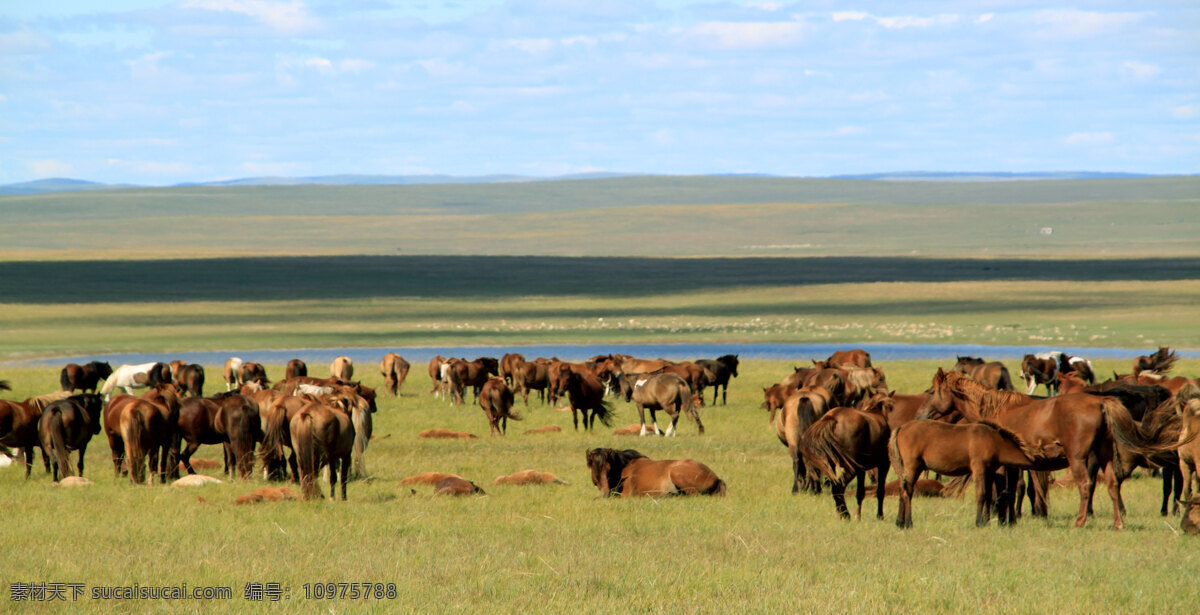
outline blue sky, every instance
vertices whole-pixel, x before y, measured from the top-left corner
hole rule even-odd
[[[1099,2],[1056,5],[1039,2],[743,2],[511,0],[480,1],[288,0],[57,0],[53,2],[8,2],[0,7],[0,184],[55,176],[153,185],[254,176],[305,176],[344,173],[474,175],[504,173],[541,176],[597,171],[681,174],[754,173],[805,176],[904,170],[965,171],[1123,171],[1167,174],[1200,172],[1200,6],[1193,2]]]

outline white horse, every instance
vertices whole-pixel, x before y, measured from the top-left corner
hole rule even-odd
[[[235,386],[239,388],[243,385],[241,371],[243,360],[237,357],[232,357],[226,361],[224,368],[224,376],[227,386],[227,391],[232,390]]]
[[[128,395],[133,395],[133,389],[153,386],[161,382],[170,382],[169,367],[159,361],[134,365],[122,365],[116,369],[110,377],[106,379],[101,391],[106,402],[110,400],[114,389],[121,386]],[[167,375],[163,377],[164,370]]]

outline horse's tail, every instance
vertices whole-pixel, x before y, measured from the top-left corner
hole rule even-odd
[[[836,426],[836,421],[831,418],[822,417],[811,425],[805,432],[801,440],[800,449],[806,463],[817,469],[827,478],[835,483],[839,481],[836,469],[839,466],[851,473],[856,473],[863,470],[862,466],[844,449],[834,433]]]
[[[236,427],[236,434],[229,434],[237,439],[232,442],[236,461],[239,467],[238,474],[242,479],[248,480],[252,476],[255,457],[255,447],[259,435],[257,429],[259,421],[256,404],[253,408],[253,414],[249,413],[252,408],[248,404],[243,407],[243,411]]]
[[[291,436],[293,447],[297,457],[297,464],[300,475],[299,479],[302,491],[305,499],[320,498],[320,490],[317,484],[317,471],[318,467],[316,447],[314,418],[309,410],[303,410],[295,416],[300,420],[294,420]]]
[[[64,367],[60,373],[60,385],[62,390],[67,391],[71,391],[74,387],[69,373],[67,367]]]
[[[59,473],[62,478],[73,476],[70,463],[68,451],[65,442],[65,436],[62,421],[62,415],[57,406],[55,404],[46,410],[49,416],[45,417],[47,433],[43,443],[43,448],[52,450],[59,468]]]
[[[120,431],[125,444],[127,463],[131,480],[137,485],[146,482],[146,451],[143,445],[146,429],[142,414],[138,410],[138,404],[134,403],[125,407],[120,418]]]
[[[611,427],[615,411],[611,402],[607,400],[601,399],[592,409],[594,417],[598,417],[602,424],[606,427]]]
[[[892,467],[899,477],[902,493],[909,493],[909,486],[906,473],[904,469],[903,459],[898,447],[897,439],[903,425],[891,431],[888,443],[888,455]],[[885,488],[881,484],[878,488]]]
[[[998,390],[1011,392],[1015,392],[1016,390],[1007,367],[1001,365],[1000,370],[1000,376],[997,385]]]
[[[352,409],[351,418],[355,432],[353,446],[353,464],[354,474],[359,477],[366,476],[367,472],[365,464],[365,451],[369,443],[373,425],[369,411],[356,406]]]
[[[718,478],[710,488],[705,493],[706,495],[719,496],[725,496],[727,489],[726,483],[721,479]]]
[[[1126,407],[1117,398],[1106,397],[1101,399],[1101,410],[1117,445],[1114,449],[1114,456],[1128,452],[1139,455],[1151,456],[1177,449],[1180,443],[1164,434],[1143,435]]]
[[[283,432],[286,427],[286,410],[280,405],[272,405],[268,410],[265,422],[265,427],[262,444],[258,453],[259,461],[268,471],[272,470],[273,466],[283,459]]]
[[[683,409],[688,415],[698,426],[699,434],[704,435],[704,427],[698,412],[694,397],[688,390],[684,389],[679,392],[683,397],[682,403]]]

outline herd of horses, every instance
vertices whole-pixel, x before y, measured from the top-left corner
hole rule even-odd
[[[1135,361],[1131,373],[1098,383],[1090,362],[1059,352],[1025,356],[1020,369],[1027,391],[1017,392],[1004,364],[961,356],[951,371],[939,369],[925,392],[909,396],[889,390],[885,374],[863,350],[844,350],[792,372],[762,393],[770,422],[792,460],[791,491],[819,493],[829,487],[839,516],[850,517],[844,491],[857,477],[857,517],[861,515],[868,473],[876,480],[877,515],[882,517],[886,478],[893,468],[899,483],[898,526],[911,527],[914,490],[924,472],[971,479],[975,484],[976,524],[985,525],[994,513],[1003,525],[1015,523],[1028,496],[1033,515],[1045,515],[1050,471],[1067,469],[1081,497],[1075,527],[1086,525],[1095,488],[1105,483],[1113,502],[1114,528],[1122,528],[1121,484],[1138,465],[1158,470],[1164,479],[1163,515],[1173,510],[1200,471],[1200,386],[1192,378],[1167,376],[1177,357],[1167,347]],[[351,473],[363,475],[377,393],[353,379],[353,362],[338,356],[327,378],[311,378],[303,361],[290,361],[283,380],[271,384],[262,365],[231,358],[223,370],[226,391],[204,397],[204,368],[180,361],[111,367],[104,363],[65,366],[60,375],[62,391],[19,402],[0,400],[0,445],[22,451],[28,478],[37,447],[54,479],[81,473],[88,441],[103,430],[109,441],[115,472],[138,484],[196,473],[189,460],[200,445],[222,445],[227,473],[248,479],[257,461],[268,478],[296,480],[306,498],[319,497],[318,476],[323,466],[329,467],[330,497],[345,496]],[[687,414],[704,434],[698,410],[712,386],[712,404],[725,400],[730,379],[738,376],[738,356],[679,362],[611,354],[576,362],[510,355],[464,360],[437,356],[428,363],[433,394],[459,405],[470,386],[494,436],[504,436],[508,419],[521,420],[514,408],[518,393],[527,406],[529,393],[572,413],[575,429],[611,424],[613,395],[637,405],[641,434],[676,435],[679,416]],[[708,466],[693,460],[651,460],[634,450],[595,448],[585,454],[595,485],[603,495],[725,494],[726,485]],[[399,354],[388,353],[380,363],[386,393],[398,395],[411,367]],[[671,417],[665,431],[658,426],[658,410]],[[1045,386],[1048,397],[1031,396],[1038,385]],[[70,465],[70,451],[77,451],[77,465]]]

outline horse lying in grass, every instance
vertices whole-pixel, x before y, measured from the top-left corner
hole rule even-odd
[[[892,432],[888,446],[890,461],[901,481],[900,502],[896,524],[903,528],[912,528],[912,499],[918,476],[927,469],[949,477],[970,474],[976,486],[976,526],[984,526],[990,520],[993,503],[993,491],[998,490],[1002,494],[998,503],[1001,524],[1015,523],[1011,508],[1012,488],[1001,472],[1001,467],[1020,470],[1035,469],[1062,454],[1061,443],[1028,443],[1015,433],[996,424],[988,422],[953,424],[924,419],[903,425]]]
[[[595,448],[586,452],[587,464],[592,474],[593,483],[598,487],[603,497],[619,493],[624,497],[643,495],[651,496],[674,495],[726,495],[726,484],[707,466],[692,459],[652,461],[636,450],[628,449],[623,451],[609,448]]]

